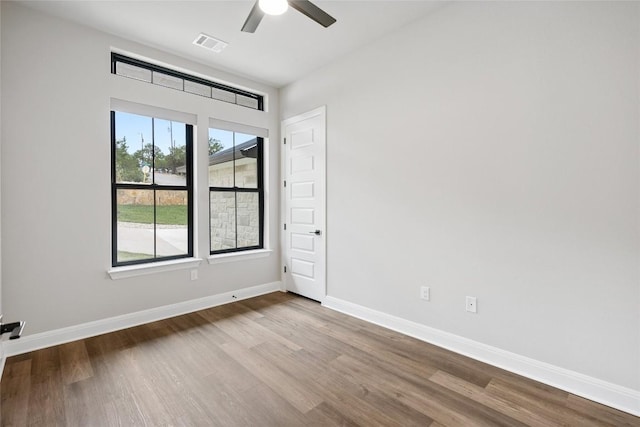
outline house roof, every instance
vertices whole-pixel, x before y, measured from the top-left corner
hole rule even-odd
[[[243,158],[258,158],[258,147],[257,138],[253,138],[253,139],[229,148],[217,152],[209,156],[209,166],[220,164]],[[186,171],[186,166],[181,166],[176,168],[176,172],[183,175]]]
[[[258,153],[257,150],[257,138],[253,138],[253,139],[229,148],[217,152],[209,156],[209,166],[215,165],[246,157],[251,158],[257,158]]]

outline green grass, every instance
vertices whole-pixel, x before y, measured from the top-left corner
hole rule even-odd
[[[118,205],[118,221],[127,222],[148,224],[152,224],[154,219],[153,206],[147,205]],[[160,205],[156,207],[156,224],[187,225],[187,205]]]

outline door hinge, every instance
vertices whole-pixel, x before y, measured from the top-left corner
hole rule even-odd
[[[286,146],[286,138],[283,138],[284,143]]]
[[[287,185],[287,183],[285,179],[284,181],[284,187],[288,186]]]
[[[287,269],[285,265],[284,267],[284,273],[288,272],[287,271]]]
[[[284,225],[284,229],[286,232],[287,227],[286,222]]]

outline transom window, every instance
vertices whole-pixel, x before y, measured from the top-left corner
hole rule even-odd
[[[177,90],[217,100],[236,104],[240,106],[263,111],[264,107],[264,97],[254,93],[197,77],[136,59],[124,56],[116,53],[111,53],[111,72],[118,75]]]
[[[263,137],[225,130],[209,128],[209,164],[208,168],[210,200],[210,253],[213,254],[263,248],[264,199],[263,180]]]
[[[117,111],[111,111],[112,179],[112,266],[118,266],[145,263],[193,256],[193,197],[192,166],[193,126],[182,122]]]

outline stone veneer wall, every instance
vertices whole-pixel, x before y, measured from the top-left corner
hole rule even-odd
[[[259,193],[211,192],[210,197],[210,240],[211,250],[221,250],[242,247],[255,246],[259,244]],[[257,188],[257,166],[255,160],[251,163],[236,165],[235,176],[237,186],[248,188]],[[210,183],[223,187],[233,187],[233,176],[231,162],[224,165],[217,165],[209,168]],[[236,244],[236,220],[237,222],[237,247]]]
[[[117,193],[117,205],[154,205],[154,191],[150,189],[149,190],[129,189],[127,190],[119,189]],[[188,201],[188,196],[186,191],[180,190],[156,190],[157,204],[160,205],[187,205]]]
[[[255,246],[259,244],[259,199],[258,193],[212,192],[210,202],[211,215],[210,219],[211,229],[211,250],[220,250],[236,248],[236,224],[237,226],[237,247]]]

